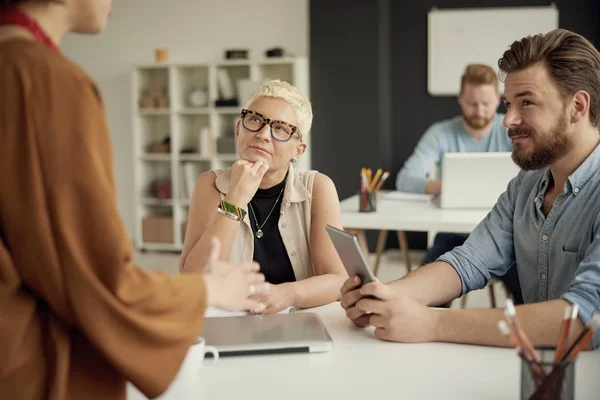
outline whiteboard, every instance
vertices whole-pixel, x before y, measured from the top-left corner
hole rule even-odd
[[[553,5],[540,7],[483,8],[479,9],[432,9],[428,14],[428,92],[433,96],[456,95],[460,92],[460,80],[467,64],[480,63],[489,65],[498,73],[498,61],[513,42],[527,36],[550,31],[558,27],[558,9]],[[503,93],[503,85],[500,81],[500,92]]]

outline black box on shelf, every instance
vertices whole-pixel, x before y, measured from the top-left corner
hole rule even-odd
[[[248,59],[249,57],[249,50],[245,49],[231,49],[225,51],[225,58],[228,59]]]
[[[237,107],[238,105],[238,100],[237,98],[234,98],[230,99],[223,99],[215,100],[215,107]]]

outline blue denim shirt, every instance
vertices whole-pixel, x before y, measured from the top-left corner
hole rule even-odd
[[[462,280],[462,293],[484,287],[492,275],[502,276],[516,263],[525,304],[562,298],[579,306],[579,316],[586,325],[594,314],[600,311],[600,144],[567,180],[562,194],[557,197],[547,218],[542,211],[543,199],[552,177],[548,169],[533,171],[522,171],[510,183],[492,210],[476,228],[463,245],[441,256],[438,260],[447,262],[455,268]],[[600,344],[600,331],[594,335],[593,345],[596,349]]]

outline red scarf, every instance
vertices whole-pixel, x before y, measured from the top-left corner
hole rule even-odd
[[[10,8],[0,9],[0,25],[15,25],[20,26],[28,30],[34,37],[36,41],[45,45],[58,52],[60,52],[59,48],[52,40],[35,20],[17,8],[12,7]]]

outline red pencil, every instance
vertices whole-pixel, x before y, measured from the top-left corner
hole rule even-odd
[[[379,190],[381,190],[380,189],[385,181],[389,176],[390,175],[389,171],[386,171],[381,177],[379,181],[376,185],[374,189],[375,192]]]
[[[556,348],[554,363],[558,363],[562,358],[565,354],[568,348],[570,342],[570,338],[569,338],[571,330],[572,318],[573,314],[577,315],[578,307],[576,305],[574,306],[569,305],[565,309],[565,311],[562,322],[561,327],[558,344]],[[577,310],[573,310],[576,306]]]

